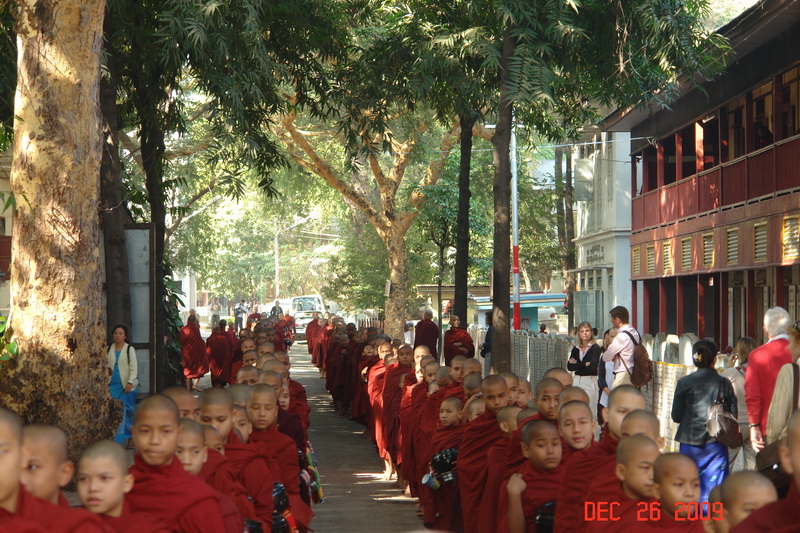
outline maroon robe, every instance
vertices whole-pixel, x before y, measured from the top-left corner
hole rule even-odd
[[[431,320],[427,319],[424,319],[419,321],[415,327],[415,333],[414,348],[423,345],[428,347],[434,358],[438,359],[438,349],[437,349],[440,331],[438,325]]]
[[[414,375],[414,370],[412,366],[403,367],[397,364],[390,364],[386,370],[382,394],[383,412],[383,439],[387,455],[395,465],[398,461],[398,451],[401,447],[400,436],[400,411],[403,390],[400,383],[405,381],[405,377],[409,374]]]
[[[417,384],[417,377],[416,372],[411,372],[405,375],[400,406],[400,416],[399,438],[400,446],[398,449],[398,462],[403,479],[412,484],[411,490],[414,491],[413,482],[413,472],[409,468],[413,468],[413,433],[416,425],[416,421],[413,416],[412,401],[412,395],[414,388]]]
[[[533,465],[530,461],[526,461],[519,469],[527,486],[521,496],[523,511],[525,519],[526,533],[536,533],[535,520],[537,511],[543,504],[554,501],[562,484],[565,472],[563,463],[554,469],[545,471]],[[499,502],[497,510],[498,520],[496,531],[502,533],[508,533],[508,493],[507,489],[508,481],[506,480],[499,489]]]
[[[123,504],[123,509],[122,514],[118,517],[112,517],[105,515],[98,515],[112,530],[118,533],[139,533],[143,532],[162,533],[170,533],[170,529],[166,528],[159,520],[149,513],[135,513],[130,510],[130,507],[127,501]]]
[[[215,491],[198,477],[187,473],[176,456],[171,464],[163,466],[152,466],[145,463],[137,453],[134,457],[134,465],[129,468],[135,479],[134,488],[127,494],[126,499],[133,512],[147,512],[163,522],[168,529],[190,533],[222,533],[226,531],[221,515],[221,511]]]
[[[179,338],[181,345],[183,369],[185,378],[191,379],[203,377],[209,368],[209,362],[205,343],[203,340],[198,327],[190,325],[184,325],[179,332]]]
[[[459,487],[464,528],[465,533],[480,533],[477,527],[481,511],[480,502],[487,475],[487,450],[504,438],[496,419],[496,414],[487,409],[482,415],[467,424],[458,457]]]
[[[307,350],[310,355],[313,355],[317,339],[318,332],[320,327],[317,320],[312,320],[307,324],[305,332],[306,338]]]
[[[485,489],[481,501],[481,507],[482,511],[479,517],[479,531],[492,531],[497,526],[500,515],[498,509],[498,505],[500,501],[500,493],[501,487],[506,479],[503,477],[504,469],[503,469],[508,452],[510,440],[509,438],[503,438],[502,440],[490,448],[487,453],[487,475]]]
[[[244,487],[251,498],[256,512],[256,518],[266,524],[270,530],[272,526],[272,516],[274,505],[272,492],[274,483],[278,480],[279,474],[272,463],[274,457],[270,458],[265,455],[265,451],[261,450],[261,446],[246,444],[242,443],[235,432],[231,431],[228,438],[228,442],[224,445],[225,451],[225,457],[231,461],[231,468],[237,481]]]
[[[431,523],[433,528],[445,531],[461,531],[463,526],[461,520],[460,505],[457,481],[442,482],[438,490],[432,491],[425,485],[421,485],[421,490],[429,493],[432,505],[425,507],[424,518],[425,523]],[[437,453],[452,448],[460,448],[466,425],[455,424],[447,427],[439,427],[433,434],[430,448],[432,452],[428,461]]]
[[[208,457],[201,470],[199,477],[217,491],[231,500],[236,506],[242,517],[257,521],[257,514],[244,486],[236,480],[231,461],[219,452],[208,448]]]
[[[796,483],[792,479],[789,489],[785,498],[766,505],[754,511],[734,529],[731,533],[753,533],[770,532],[800,524],[800,495]]]
[[[325,369],[325,357],[330,346],[332,337],[334,330],[334,326],[330,324],[319,328],[317,334],[317,339],[315,343],[314,352],[312,356],[312,363],[319,368]]]
[[[374,355],[366,359],[362,358],[357,366],[358,378],[357,386],[351,411],[351,419],[367,427],[371,427],[371,412],[370,401],[368,391],[368,384],[361,376],[361,372],[366,369],[367,371],[365,376],[368,378],[371,368],[381,360],[379,356]]]
[[[445,332],[443,342],[443,349],[446,366],[450,366],[453,358],[458,355],[470,358],[474,357],[475,351],[474,342],[466,329],[460,328],[450,328]],[[455,346],[454,343],[462,343],[461,348],[467,349],[468,353],[463,355],[459,350],[459,347]]]
[[[49,533],[109,533],[113,531],[97,516],[84,509],[67,509],[34,497],[20,483],[16,509],[13,515],[0,507],[0,529],[7,527],[15,533],[23,531],[36,531],[36,525]]]
[[[229,341],[226,334],[216,331],[211,334],[206,341],[206,350],[210,365],[212,386],[217,387],[223,387],[230,381],[231,359],[231,350]]]

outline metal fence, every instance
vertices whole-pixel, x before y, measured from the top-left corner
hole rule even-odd
[[[690,346],[691,335],[686,335],[687,339],[681,338],[669,339],[661,333],[655,336],[643,335],[643,343],[647,348],[654,363],[654,380],[641,389],[645,396],[647,408],[657,415],[661,423],[661,433],[665,438],[665,446],[668,450],[677,451],[678,445],[673,439],[678,425],[671,420],[671,411],[674,391],[678,380],[692,372],[694,367],[681,364],[668,363],[662,361],[681,359],[686,346]],[[512,371],[519,376],[528,379],[534,387],[540,381],[547,370],[555,367],[566,368],[568,357],[573,345],[573,340],[563,335],[541,335],[524,331],[513,331],[511,338],[512,350],[511,359]],[[471,326],[469,331],[476,346],[483,342],[485,335],[485,329]]]

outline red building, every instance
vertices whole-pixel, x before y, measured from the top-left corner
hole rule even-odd
[[[641,332],[694,333],[701,338],[712,338],[724,347],[745,335],[761,340],[763,312],[774,304],[786,308],[796,320],[800,312],[800,1],[766,0],[753,6],[719,31],[728,37],[733,50],[724,76],[703,85],[703,90],[689,89],[667,109],[658,108],[618,110],[606,119],[604,130],[631,132],[632,160],[631,190],[632,202],[631,264],[633,312]]]

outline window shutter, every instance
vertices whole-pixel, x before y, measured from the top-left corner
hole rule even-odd
[[[783,256],[784,260],[795,259],[800,257],[800,233],[799,220],[797,216],[783,218]]]
[[[754,260],[757,262],[764,262],[768,259],[767,236],[767,223],[761,223],[754,226]]]
[[[681,267],[684,272],[692,271],[692,249],[691,238],[684,238],[681,242]]]
[[[640,275],[640,249],[641,248],[637,247],[632,249],[632,271],[633,275]]]
[[[726,255],[726,261],[728,265],[736,265],[739,261],[739,233],[738,229],[729,229],[727,232]]]
[[[662,270],[663,274],[672,274],[672,257],[671,242],[664,242],[662,245]]]
[[[713,234],[706,234],[702,236],[703,252],[703,268],[712,268],[714,263],[714,245]]]
[[[646,249],[646,262],[647,274],[651,274],[655,272],[655,246],[648,246]]]

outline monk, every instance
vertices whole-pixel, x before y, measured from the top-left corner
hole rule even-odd
[[[505,462],[509,450],[511,434],[518,429],[517,416],[521,410],[518,406],[512,404],[501,409],[497,415],[497,422],[503,434],[503,439],[489,449],[487,455],[488,474],[485,488],[481,502],[482,512],[479,517],[479,531],[490,531],[496,528],[499,519],[498,506],[500,499],[501,487],[505,479],[503,475]],[[505,377],[507,384],[509,379]]]
[[[451,361],[456,355],[461,355],[467,358],[472,358],[475,354],[474,342],[466,329],[462,328],[460,318],[455,315],[451,315],[449,329],[445,332],[443,342],[443,349],[446,366],[450,366]]]
[[[753,512],[732,530],[735,533],[751,532],[755,533],[773,531],[797,525],[800,521],[800,493],[798,489],[800,482],[800,411],[795,411],[789,419],[787,441],[779,449],[782,468],[793,477],[792,478],[788,492],[785,498],[768,504]]]
[[[78,464],[76,482],[78,494],[84,507],[101,518],[111,530],[120,533],[137,533],[146,531],[156,533],[170,533],[168,529],[151,514],[140,512],[136,513],[132,512],[125,496],[132,490],[134,483],[134,476],[128,472],[127,452],[118,444],[109,440],[104,440],[91,445],[83,454]]]
[[[180,429],[176,454],[184,468],[190,475],[200,476],[202,469],[208,458],[208,450],[205,443],[205,435],[202,426],[193,420],[183,418],[180,422]],[[236,505],[228,496],[220,492],[216,491],[226,531],[230,533],[240,533],[242,529],[243,518]]]
[[[548,422],[535,420],[526,423],[522,428],[522,451],[527,460],[501,487],[498,510],[499,522],[497,530],[512,533],[536,533],[535,521],[538,509],[544,504],[553,501],[562,482],[564,471],[561,461],[562,446],[556,428]]]
[[[458,531],[462,530],[458,486],[456,480],[449,481],[442,479],[440,475],[432,470],[440,482],[439,490],[431,491],[427,486],[423,489],[429,492],[432,503],[427,510],[424,521],[434,529],[449,531]],[[462,439],[464,426],[460,424],[460,411],[462,407],[460,400],[456,398],[447,398],[442,403],[439,416],[440,426],[434,431],[431,444],[432,455],[453,448],[459,449]]]
[[[650,519],[649,509],[653,508],[655,491],[654,484],[653,465],[660,455],[660,450],[654,442],[644,435],[632,435],[621,440],[616,451],[616,466],[615,475],[617,480],[612,490],[603,496],[602,505],[613,510],[613,520],[597,519],[597,507],[585,507],[584,518],[587,522],[586,532],[597,533],[611,532],[618,533],[627,533],[641,527],[642,515]],[[649,510],[642,514],[642,509]]]
[[[237,384],[242,384],[247,386],[251,386],[257,384],[260,374],[259,369],[254,366],[244,366],[237,371],[234,385]]]
[[[400,411],[404,381],[407,375],[414,376],[413,357],[413,348],[407,344],[403,344],[397,350],[397,363],[389,365],[386,369],[382,399],[384,410],[383,430],[387,456],[392,470],[398,477],[398,486],[404,487],[405,481],[402,477],[402,473],[398,466],[399,451],[402,445],[400,441]]]
[[[298,460],[298,448],[292,439],[278,431],[277,425],[279,408],[278,401],[278,393],[273,387],[262,384],[257,384],[248,391],[246,412],[253,429],[248,442],[253,443],[264,443],[275,456],[280,472],[280,481],[284,485],[289,501],[289,507],[299,527],[303,530],[308,530],[314,513],[302,499],[300,495],[300,470]]]
[[[279,432],[293,439],[298,450],[305,450],[307,441],[304,427],[299,417],[288,412],[279,406],[277,423]],[[280,395],[281,391],[286,387],[285,381],[281,375],[273,371],[264,371],[259,378],[259,383],[267,385],[271,387]]]
[[[215,492],[203,482],[185,471],[175,454],[179,430],[179,412],[174,402],[165,396],[155,395],[147,398],[139,404],[135,413],[132,433],[136,451],[131,472],[136,480],[128,497],[132,512],[146,512],[152,514],[169,528],[189,532],[225,532],[225,527],[221,517],[221,511]]]
[[[469,404],[468,408],[469,410],[467,420],[469,422],[481,417],[485,413],[486,409],[486,402],[481,398],[479,398]]]
[[[228,384],[230,379],[231,361],[231,347],[227,335],[220,331],[220,326],[217,324],[213,325],[212,332],[206,341],[206,351],[210,365],[212,385],[214,387],[223,387]]]
[[[661,519],[652,524],[662,531],[700,533],[704,531],[702,521],[697,518],[700,496],[700,482],[698,469],[694,461],[687,456],[679,453],[668,453],[660,456],[655,462],[653,471],[655,495],[659,501]],[[761,530],[748,528],[743,531],[753,532]]]
[[[485,413],[467,425],[459,452],[458,462],[459,476],[459,487],[464,529],[465,533],[478,533],[477,525],[480,512],[480,500],[487,475],[487,450],[502,439],[503,435],[496,421],[497,412],[508,405],[508,389],[505,379],[498,375],[490,375],[482,381],[481,393],[485,403]]]
[[[179,338],[181,346],[183,368],[187,388],[197,390],[197,384],[202,377],[208,372],[209,366],[209,362],[205,344],[200,333],[199,324],[195,315],[191,315],[187,320],[187,324],[179,329]]]
[[[567,371],[562,368],[554,367],[545,372],[542,379],[547,379],[549,378],[558,380],[562,384],[563,388],[567,388],[573,386],[573,378],[571,374]]]
[[[733,473],[726,477],[722,484],[715,488],[710,496],[710,518],[705,525],[707,533],[727,533],[735,528],[751,515],[755,511],[778,500],[776,489],[769,479],[757,472],[745,470]]]
[[[248,494],[252,497],[257,519],[271,527],[274,505],[272,493],[274,484],[278,479],[279,474],[272,462],[274,458],[265,457],[265,450],[244,443],[233,428],[233,399],[228,390],[213,388],[204,391],[201,395],[201,423],[211,426],[217,430],[224,445],[225,456],[230,460],[235,479],[247,490]],[[214,447],[208,440],[207,447]]]
[[[533,394],[531,385],[530,381],[524,378],[519,378],[519,382],[517,404],[521,408],[525,408],[529,406],[533,399]]]
[[[362,349],[361,354],[361,358],[357,366],[356,371],[358,376],[357,387],[353,394],[354,398],[351,408],[350,418],[360,424],[366,426],[365,434],[369,433],[369,429],[371,422],[371,414],[368,391],[367,392],[368,376],[372,366],[379,362],[379,358],[373,346],[367,343]]]
[[[174,401],[178,407],[181,418],[188,418],[196,421],[199,420],[200,408],[198,399],[189,391],[183,387],[175,386],[170,386],[163,390],[162,394],[168,397]]]
[[[69,509],[70,505],[60,490],[71,482],[74,472],[74,465],[68,458],[68,444],[66,434],[60,429],[54,426],[42,424],[34,424],[25,427],[23,431],[23,447],[25,451],[25,463],[20,477],[20,481],[28,492],[35,497]]]
[[[399,451],[399,466],[403,479],[409,483],[409,492],[413,498],[418,496],[418,480],[415,475],[416,462],[414,455],[414,434],[419,424],[414,412],[414,391],[420,389],[423,383],[427,385],[424,374],[424,366],[433,361],[433,356],[425,355],[415,362],[415,372],[407,374],[403,384],[403,389],[400,410],[400,439],[401,447]],[[417,350],[415,349],[413,358],[417,359]],[[427,347],[423,346],[424,351],[427,351]]]
[[[388,360],[393,357],[394,352],[390,343],[385,340],[378,345],[378,355],[380,359],[378,362],[370,367],[367,377],[367,390],[371,414],[370,434],[372,439],[376,444],[381,455],[385,463],[384,477],[388,480],[391,476],[391,464],[387,461],[383,453],[385,447],[381,441],[383,437],[383,413],[382,394],[386,368]]]
[[[558,418],[558,428],[559,434],[566,445],[564,452],[566,457],[561,458],[566,461],[573,453],[587,448],[593,444],[594,431],[596,427],[591,410],[587,404],[581,401],[575,401],[573,400],[566,403],[560,407]]]
[[[616,464],[616,449],[621,437],[622,420],[629,411],[645,408],[645,398],[637,388],[629,385],[623,385],[613,389],[609,397],[609,406],[603,409],[603,416],[607,423],[601,442],[578,452],[573,455],[566,466],[564,481],[558,496],[558,502],[556,507],[555,530],[566,533],[582,531],[585,526],[584,517],[584,502],[587,480],[599,476],[609,478],[613,476]]]
[[[428,348],[430,354],[438,354],[438,345],[440,333],[439,326],[433,322],[433,312],[430,310],[425,310],[421,320],[415,325],[414,349],[420,346],[424,346]]]

